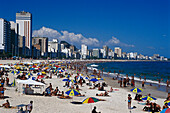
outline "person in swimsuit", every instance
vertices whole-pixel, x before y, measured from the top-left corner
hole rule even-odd
[[[128,109],[131,109],[131,101],[132,99],[130,94],[128,94]]]

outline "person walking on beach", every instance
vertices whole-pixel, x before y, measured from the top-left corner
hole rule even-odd
[[[132,99],[130,94],[128,94],[128,109],[131,109],[131,101]]]

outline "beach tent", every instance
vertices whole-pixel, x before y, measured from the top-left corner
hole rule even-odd
[[[35,81],[31,79],[27,79],[29,80],[17,80],[18,85],[19,84],[22,84],[35,85],[45,86],[46,85],[40,82]]]
[[[1,68],[6,68],[10,69],[11,67],[7,65],[0,65]]]

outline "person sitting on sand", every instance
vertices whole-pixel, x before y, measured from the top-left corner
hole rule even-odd
[[[33,101],[30,101],[30,105],[29,103],[26,107],[27,112],[28,110],[28,113],[32,113],[31,112],[33,108]]]
[[[1,105],[6,108],[10,108],[10,104],[8,100],[5,101],[7,102]]]
[[[73,97],[65,96],[64,95],[64,91],[62,91],[62,93],[60,97],[58,98],[63,99],[71,99]]]
[[[169,108],[168,103],[165,103],[162,109],[162,110],[168,108]]]
[[[52,95],[56,96],[57,95],[59,91],[58,87],[56,87],[56,88],[52,93]]]
[[[160,105],[159,105],[155,103],[153,104],[154,106],[154,112],[158,112],[162,110],[161,109]]]
[[[92,113],[101,113],[96,111],[96,106],[95,105],[92,111]]]
[[[150,101],[148,99],[146,102],[146,105],[150,105]]]
[[[112,86],[108,92],[113,92],[113,89]]]
[[[75,96],[82,97],[86,95],[80,93],[77,95]]]
[[[104,86],[103,85],[97,89],[100,91],[104,91]]]

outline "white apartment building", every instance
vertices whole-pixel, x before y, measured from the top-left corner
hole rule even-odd
[[[16,23],[18,23],[19,27],[19,35],[21,36],[25,36],[26,40],[25,38],[25,46],[29,48],[30,50],[30,54],[31,56],[32,48],[32,14],[28,12],[20,11],[22,12],[16,13]]]

